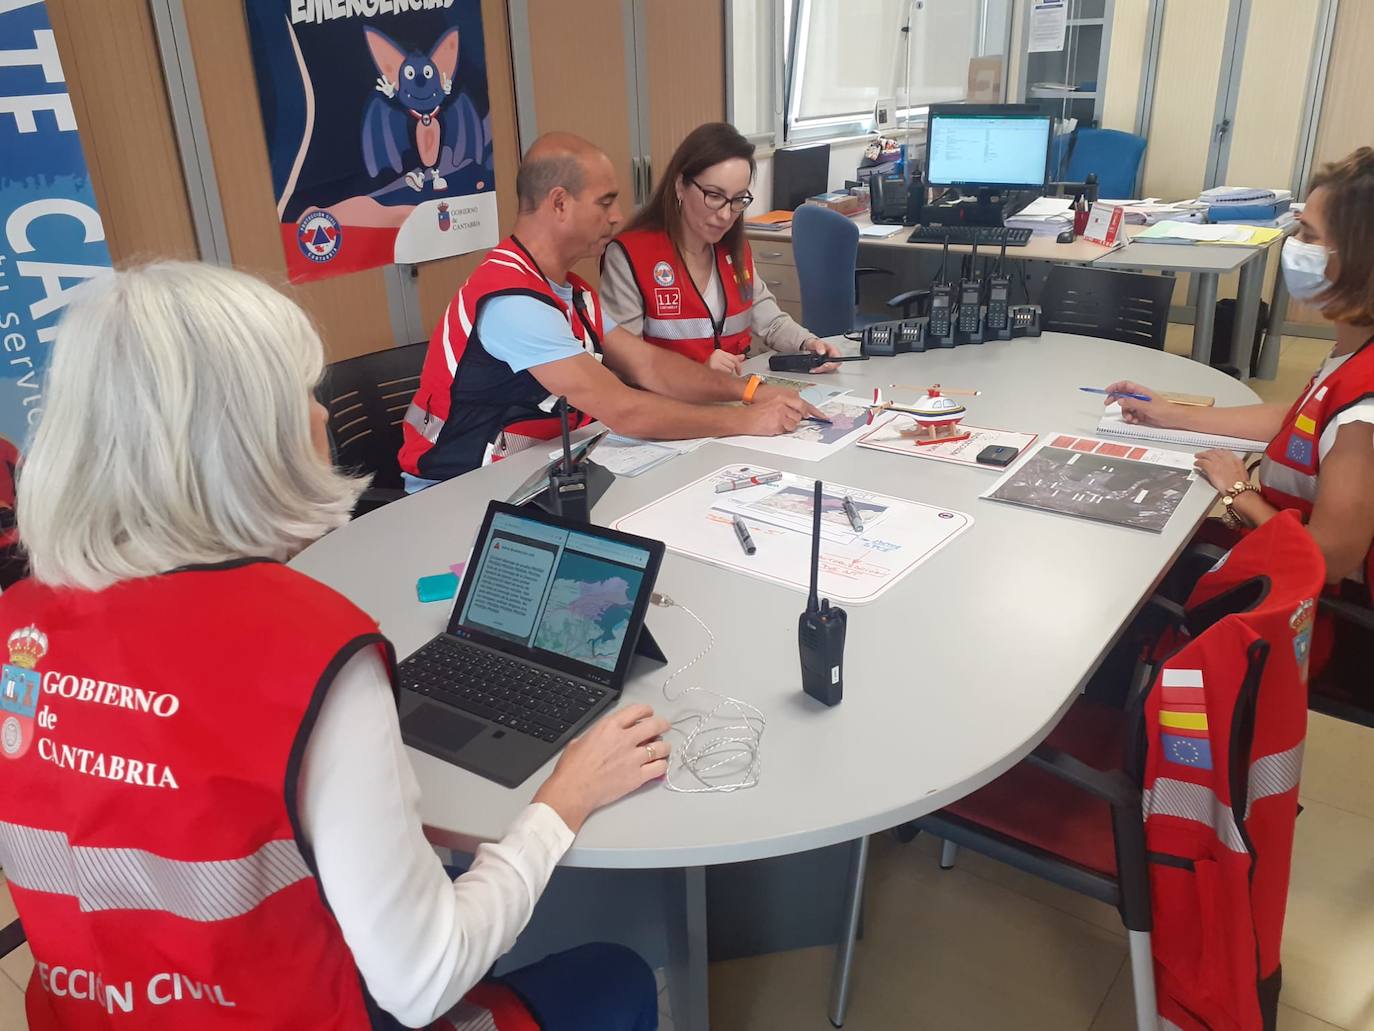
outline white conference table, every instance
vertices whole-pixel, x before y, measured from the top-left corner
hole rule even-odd
[[[850,607],[843,703],[829,710],[801,693],[795,631],[804,595],[668,552],[657,587],[702,615],[717,636],[716,648],[684,680],[739,695],[767,714],[760,785],[733,794],[683,795],[652,785],[591,817],[563,862],[568,866],[675,871],[665,882],[669,980],[676,1026],[686,1031],[707,1027],[704,867],[856,842],[856,858],[867,836],[929,813],[982,786],[1026,756],[1053,728],[1116,635],[1145,599],[1216,499],[1203,481],[1193,487],[1163,533],[1156,534],[1008,506],[977,498],[998,474],[851,446],[821,463],[810,463],[712,443],[633,478],[619,478],[592,512],[603,525],[727,463],[750,462],[970,513],[975,525],[871,605]],[[1075,388],[1129,378],[1163,389],[1215,395],[1220,404],[1253,403],[1253,391],[1220,373],[1178,356],[1104,340],[1048,334],[1031,338],[846,364],[832,380],[861,392],[899,382],[981,389],[982,396],[967,400],[970,424],[1028,431],[1092,433],[1102,400]],[[338,589],[372,614],[403,657],[445,627],[450,605],[418,603],[414,581],[466,558],[489,499],[506,497],[547,455],[541,447],[366,514],[308,548],[291,565]],[[464,851],[498,838],[547,774],[546,769],[512,791],[412,749],[427,833],[435,843]],[[647,622],[675,669],[701,649],[702,633],[684,613],[651,607]],[[650,703],[670,718],[682,710],[661,696],[662,669],[652,667],[629,680],[623,700]]]

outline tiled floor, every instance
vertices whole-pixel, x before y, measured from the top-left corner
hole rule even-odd
[[[966,851],[951,872],[938,869],[936,842],[925,838],[905,847],[882,835],[874,837],[866,902],[867,934],[858,945],[847,1031],[1132,1031],[1134,1018],[1125,936],[1114,910]],[[1315,714],[1311,717],[1283,956],[1285,978],[1279,1031],[1374,1031],[1374,732]],[[828,1031],[826,1014],[833,949],[818,948],[716,964],[711,973],[713,1030],[775,1029]]]
[[[906,847],[881,834],[874,838],[865,908],[867,929],[855,962],[848,1031],[1131,1031],[1133,1012],[1125,937],[1115,911],[965,851],[953,871],[938,870],[935,842],[923,837]],[[1310,723],[1284,948],[1285,981],[1279,1031],[1374,1031],[1374,732],[1313,714]],[[826,1014],[833,949],[815,948],[713,965],[711,972],[712,1027],[718,1031],[829,1031]],[[1265,400],[1292,400],[1330,347],[1329,341],[1286,340],[1279,380],[1254,384]],[[21,989],[33,964],[26,948],[0,961],[0,1030],[25,1027]],[[1191,328],[1173,326],[1169,350],[1187,351]],[[0,926],[14,916],[7,891],[0,890]]]

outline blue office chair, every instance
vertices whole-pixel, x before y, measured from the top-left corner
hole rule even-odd
[[[1146,143],[1143,137],[1115,130],[1084,128],[1076,130],[1068,144],[1067,163],[1062,176],[1064,181],[1083,182],[1089,173],[1095,173],[1099,184],[1099,197],[1111,199],[1127,199],[1136,197],[1136,185]]]
[[[892,270],[857,266],[859,230],[853,219],[815,204],[804,204],[793,213],[792,239],[802,301],[802,324],[819,338],[843,334],[892,318],[897,315],[873,316],[859,314],[857,308],[859,279],[866,275],[893,275]],[[908,291],[889,300],[888,307],[901,308],[904,318],[928,291]]]

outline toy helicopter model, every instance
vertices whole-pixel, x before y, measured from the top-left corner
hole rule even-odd
[[[880,391],[874,390],[874,402],[869,408],[869,421],[882,412],[888,411],[909,417],[917,424],[909,437],[918,446],[946,443],[968,439],[971,434],[959,426],[968,409],[954,398],[957,396],[968,397],[979,395],[979,391],[956,390],[943,388],[938,384],[913,388],[903,384],[892,384],[892,386],[925,391],[925,396],[909,404],[882,400]]]

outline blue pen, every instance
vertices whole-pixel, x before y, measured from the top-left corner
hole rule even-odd
[[[804,417],[803,421],[819,423],[827,425],[833,425],[833,419],[825,418],[814,416]]]
[[[1103,388],[1083,387],[1079,387],[1080,391],[1097,394],[1108,395],[1114,397],[1123,397],[1145,402],[1152,401],[1152,397],[1143,394],[1124,392],[1112,392]]]

